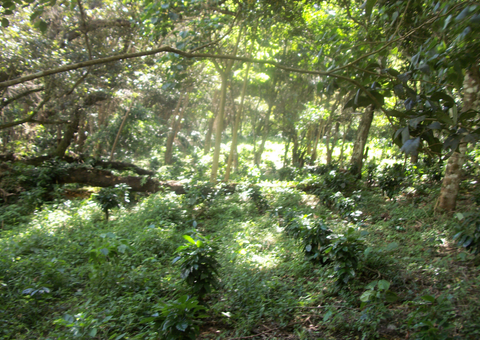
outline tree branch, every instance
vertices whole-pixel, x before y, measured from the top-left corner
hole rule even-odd
[[[5,107],[11,103],[32,93],[38,92],[44,90],[44,87],[39,87],[41,88],[36,88],[28,90],[13,97],[8,99],[3,99],[0,103],[0,109],[4,108]]]
[[[347,64],[339,67],[330,72],[336,72],[343,69],[347,68],[372,55],[377,54],[385,49],[394,43],[405,39],[412,35],[419,30],[424,27],[434,22],[438,19],[446,16],[450,14],[454,10],[458,7],[464,5],[463,3],[459,3],[451,8],[448,12],[442,15],[437,15],[418,26],[410,31],[404,35],[392,40],[386,42],[384,46],[372,52],[366,54]],[[1,87],[1,82],[0,85]]]
[[[45,103],[49,101],[50,97],[51,96],[47,95],[45,97],[38,105],[34,110],[30,116],[24,119],[0,125],[0,130],[2,130],[8,128],[26,123],[32,121],[41,109]]]

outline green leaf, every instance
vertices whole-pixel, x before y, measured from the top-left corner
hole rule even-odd
[[[42,10],[38,10],[34,11],[30,17],[30,21],[34,21],[37,17],[43,13],[43,8]]]
[[[470,20],[470,23],[476,25],[480,25],[480,14],[478,14],[473,16],[472,17]]]
[[[430,96],[431,100],[436,101],[442,100],[444,105],[448,107],[451,107],[455,105],[455,103],[454,99],[450,96],[443,92],[442,92],[439,91],[434,93]]]
[[[397,301],[398,299],[398,295],[395,293],[389,290],[388,290],[385,295],[385,298],[387,302],[392,302],[390,303]]]
[[[422,299],[429,302],[434,303],[436,300],[433,296],[429,295],[425,295],[420,298]]]
[[[10,24],[8,19],[4,18],[2,18],[1,25],[2,23],[2,27],[8,27]]]
[[[176,328],[181,331],[184,332],[187,328],[189,325],[190,324],[186,321],[184,321],[178,324],[176,324]]]
[[[366,2],[365,11],[367,18],[370,18],[373,8],[376,3],[377,0],[367,0]]]
[[[418,70],[419,70],[424,73],[428,75],[432,74],[431,73],[431,69],[429,65],[427,64],[421,64],[420,66],[419,64]]]
[[[109,250],[107,248],[103,248],[100,250],[100,254],[101,253],[105,256],[107,256],[109,254]]]
[[[127,246],[123,244],[119,246],[118,245],[117,249],[119,252],[123,254],[126,251],[127,247]]]
[[[330,310],[326,312],[323,319],[324,322],[328,321],[328,320],[333,314],[334,313]]]
[[[379,282],[376,280],[371,282],[364,288],[366,289],[373,290],[377,284]]]
[[[388,244],[386,248],[387,251],[391,251],[397,249],[399,246],[400,245],[396,242],[392,242]]]
[[[94,337],[95,337],[97,333],[97,330],[98,329],[94,328],[92,329],[88,332],[89,336]]]
[[[45,21],[41,20],[38,24],[38,27],[42,33],[45,33],[48,27],[48,25]]]
[[[360,300],[363,302],[368,302],[375,296],[376,292],[373,290],[367,290],[360,296]]]
[[[191,236],[187,235],[183,235],[183,238],[189,242],[194,245],[196,245],[196,243]]]
[[[385,291],[389,289],[390,285],[390,282],[389,282],[385,280],[380,280],[378,283],[378,288],[381,290],[385,290]]]
[[[434,122],[427,126],[427,128],[435,130],[438,130],[442,128],[442,125],[437,121]]]
[[[455,18],[455,21],[458,22],[464,20],[469,13],[469,6],[466,6],[464,10]]]
[[[395,22],[399,15],[399,12],[397,11],[395,11],[392,16],[392,20],[391,18],[392,22],[391,23],[393,24]]]

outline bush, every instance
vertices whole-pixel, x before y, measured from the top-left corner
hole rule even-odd
[[[190,235],[184,235],[183,237],[188,242],[184,245],[179,247],[176,251],[178,255],[173,261],[173,263],[179,262],[181,270],[181,277],[192,287],[193,293],[201,298],[206,294],[211,292],[212,288],[218,288],[218,270],[220,266],[216,258],[217,256],[217,248],[210,243],[212,243],[209,238],[196,235],[194,240]]]
[[[389,198],[393,198],[400,190],[404,181],[405,177],[405,170],[402,164],[398,163],[391,166],[387,165],[382,172],[378,175],[377,182],[379,186],[385,193]]]
[[[457,214],[456,217],[462,222],[456,226],[457,233],[454,235],[453,239],[457,241],[458,246],[464,247],[467,250],[474,254],[480,254],[480,214],[476,212],[466,216],[466,217],[462,214]]]
[[[103,188],[96,194],[94,195],[94,199],[105,214],[106,220],[109,221],[109,211],[112,209],[120,207],[120,206],[130,202],[129,195],[129,191],[130,187],[125,184],[118,184],[111,188],[112,187]]]
[[[333,232],[319,219],[312,219],[310,215],[294,216],[293,218],[291,213],[284,218],[288,221],[285,227],[285,233],[300,241],[302,251],[304,252],[306,259],[314,261],[319,261],[324,265],[327,261],[324,252],[330,243],[329,237]]]
[[[349,228],[344,235],[339,235],[332,239],[331,246],[326,249],[325,252],[333,262],[337,278],[337,285],[341,286],[348,283],[350,279],[354,278],[356,274],[356,271],[359,266],[360,259],[363,254],[365,247],[363,237],[353,228]]]
[[[160,311],[153,314],[152,317],[142,320],[141,323],[145,323],[153,321],[162,336],[161,338],[167,340],[172,340],[195,339],[199,333],[199,327],[195,321],[196,318],[202,317],[206,316],[200,313],[207,308],[201,306],[196,298],[185,295],[176,300],[158,304],[157,307]]]

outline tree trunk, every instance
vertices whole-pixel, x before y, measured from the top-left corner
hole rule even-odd
[[[338,122],[336,122],[335,127],[333,134],[333,140],[330,148],[328,149],[327,150],[327,164],[331,164],[332,160],[333,151],[334,151],[336,144],[338,140],[339,131],[339,127],[340,123]],[[329,138],[327,138],[327,146],[329,142],[328,141]]]
[[[455,151],[449,159],[447,164],[443,181],[438,205],[441,210],[447,211],[451,211],[455,210],[456,206],[456,202],[459,190],[461,179],[461,172],[465,159],[466,143],[460,143],[459,152]]]
[[[66,151],[70,145],[73,139],[75,132],[77,132],[79,124],[82,111],[81,109],[77,108],[73,115],[71,123],[66,126],[63,138],[58,144],[56,149],[53,153],[54,156],[63,157]]]
[[[342,140],[342,144],[340,152],[339,159],[340,167],[343,167],[344,159],[344,155],[345,145],[347,137],[347,132],[348,132],[350,128],[352,123],[352,119],[351,118],[347,126],[344,125]]]
[[[238,131],[240,123],[242,119],[241,119],[243,112],[244,101],[246,89],[248,81],[248,77],[250,65],[248,62],[247,66],[241,94],[241,99],[240,106],[236,114],[235,121],[232,133],[232,139],[229,157],[227,163],[226,173],[224,180],[225,182],[229,180],[230,172],[233,159],[237,156],[237,145]],[[234,99],[232,94],[232,105],[234,105],[233,101]]]
[[[448,160],[440,194],[438,207],[442,210],[449,212],[455,210],[457,198],[461,181],[462,169],[465,159],[465,154],[467,147],[463,140],[459,145],[459,150],[454,152],[452,156]],[[464,98],[462,112],[468,111],[469,109],[477,110],[480,105],[480,98],[479,94],[480,90],[480,78],[476,65],[466,72],[463,84]]]
[[[223,124],[225,108],[227,83],[231,70],[233,66],[233,60],[227,60],[225,68],[223,72],[215,61],[214,63],[217,70],[220,74],[222,83],[221,85],[220,104],[217,117],[218,121],[217,126],[215,133],[215,148],[213,158],[212,168],[211,172],[210,181],[212,183],[217,183],[217,175],[219,163],[219,159],[221,148],[221,140],[223,129]],[[238,35],[235,47],[233,52],[233,56],[236,56],[237,51],[239,43],[242,33],[242,27],[241,27]]]
[[[222,72],[221,77],[222,84],[221,85],[220,101],[219,108],[217,116],[217,126],[215,132],[215,148],[213,158],[212,168],[211,172],[210,181],[212,183],[216,183],[217,179],[217,174],[219,162],[219,158],[221,149],[221,141],[223,126],[224,115],[226,98],[226,92],[228,76],[228,72]]]
[[[351,169],[352,174],[360,177],[363,165],[364,151],[372,121],[373,121],[374,109],[374,105],[369,105],[362,116],[358,129],[356,139],[354,145],[352,156],[350,163],[352,168]]]
[[[262,136],[262,140],[258,150],[255,154],[255,165],[259,165],[260,164],[266,141],[268,137],[270,121],[270,117],[273,106],[273,102],[269,102],[266,117],[266,119]]]
[[[298,149],[299,149],[297,132],[294,128],[293,130],[292,139],[293,140],[292,159],[292,165],[296,167],[298,167],[299,163],[299,154]]]
[[[169,131],[167,139],[165,157],[165,164],[168,165],[172,164],[173,154],[173,143],[180,129],[181,125],[181,121],[187,108],[189,100],[189,95],[187,91],[186,97],[182,92],[179,98],[178,102],[173,115],[173,119],[172,124],[171,131]],[[184,101],[182,106],[182,100]]]
[[[210,152],[211,146],[211,139],[216,116],[218,111],[217,103],[220,92],[216,91],[215,92],[214,97],[212,103],[212,109],[213,117],[211,117],[208,121],[208,126],[207,133],[205,139],[204,150],[204,154],[206,154]]]
[[[133,104],[133,100],[132,102],[128,108],[122,121],[118,131],[114,142],[112,148],[110,155],[109,161],[113,161],[114,152],[120,136],[129,114],[132,106]]]
[[[323,130],[322,124],[323,120],[322,122],[318,124],[315,130],[315,140],[313,146],[311,157],[311,161],[313,165],[316,160],[317,160],[318,154],[318,145],[321,134]]]

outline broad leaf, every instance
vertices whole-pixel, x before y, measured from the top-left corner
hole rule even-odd
[[[392,303],[397,301],[398,299],[398,295],[395,293],[389,290],[385,292],[385,298],[387,302],[391,302]]]
[[[420,298],[422,299],[429,302],[434,303],[436,300],[433,296],[429,295],[425,295]]]
[[[183,235],[183,238],[189,242],[194,245],[196,245],[196,243],[191,236],[187,235]]]
[[[366,3],[365,7],[365,11],[367,18],[370,18],[373,8],[376,3],[377,0],[367,0]]]
[[[405,152],[405,155],[417,155],[418,153],[418,148],[420,144],[420,139],[419,137],[415,137],[417,138],[407,140],[403,145],[401,149],[402,152]]]
[[[385,280],[380,280],[378,283],[378,288],[381,290],[385,290],[385,291],[389,289],[390,285],[390,282],[389,282]]]

